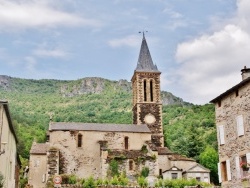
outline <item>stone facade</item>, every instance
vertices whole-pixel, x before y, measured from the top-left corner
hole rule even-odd
[[[217,133],[219,154],[219,161],[218,165],[219,179],[223,187],[233,187],[238,188],[242,187],[242,181],[249,173],[242,168],[242,164],[246,163],[247,167],[250,163],[250,141],[249,143],[250,135],[250,117],[249,113],[250,109],[250,85],[249,70],[245,67],[242,72],[243,81],[238,84],[216,98],[211,101],[215,104]]]
[[[4,188],[7,188],[12,187],[10,188],[18,187],[19,174],[17,173],[19,170],[21,163],[18,155],[17,154],[17,143],[18,141],[13,127],[11,118],[7,101],[0,101],[0,172],[4,177]]]

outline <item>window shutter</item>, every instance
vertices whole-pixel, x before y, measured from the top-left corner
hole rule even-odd
[[[250,164],[250,153],[247,153],[246,155],[247,163]]]
[[[218,169],[219,184],[220,183],[222,182],[221,171],[221,164],[219,162],[217,165]]]
[[[230,165],[230,161],[228,158],[226,161],[227,175],[228,182],[230,179],[231,181],[231,172]]]
[[[43,174],[42,177],[42,183],[44,183],[46,179],[44,178],[46,178],[46,174]]]
[[[236,171],[236,175],[237,179],[240,179],[241,177],[240,164],[240,158],[241,157],[237,156],[235,158]]]
[[[237,128],[238,136],[240,136],[244,135],[244,130],[243,117],[244,116],[240,115],[236,117],[237,124]]]
[[[220,125],[219,127],[218,125],[219,137],[220,145],[226,144],[225,143],[224,132],[224,125]]]

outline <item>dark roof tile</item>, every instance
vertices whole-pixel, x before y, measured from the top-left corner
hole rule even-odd
[[[33,143],[30,151],[30,154],[46,154],[49,147],[49,145],[45,143]]]
[[[130,124],[132,125],[126,124],[109,124],[91,123],[85,123],[67,122],[51,122],[49,128],[50,131],[54,131],[63,130],[63,131],[68,130],[74,130],[91,131],[110,132],[128,132],[147,133],[151,133],[147,125],[136,125]]]

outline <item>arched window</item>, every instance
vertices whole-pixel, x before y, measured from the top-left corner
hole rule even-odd
[[[82,135],[80,134],[78,134],[77,145],[78,147],[82,147]]]
[[[129,160],[129,170],[133,170],[133,160]]]
[[[153,102],[153,80],[150,80],[150,101]]]
[[[128,148],[128,137],[125,137],[124,140],[125,149],[127,150]]]
[[[144,97],[144,101],[147,101],[147,83],[145,79],[143,85]]]

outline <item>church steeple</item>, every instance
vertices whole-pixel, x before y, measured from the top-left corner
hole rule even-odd
[[[137,71],[145,71],[149,72],[147,71],[153,72],[158,71],[157,66],[153,64],[153,63],[150,53],[145,36],[144,31],[143,33],[143,38],[142,40],[140,52],[137,65],[136,70]]]
[[[145,37],[144,32],[140,51],[137,66],[135,70],[132,78],[133,96],[133,124],[141,125],[142,124],[147,124],[152,133],[151,138],[152,143],[156,147],[162,147],[164,144],[163,138],[162,117],[162,107],[160,91],[160,75],[161,73],[153,63],[147,43]]]

